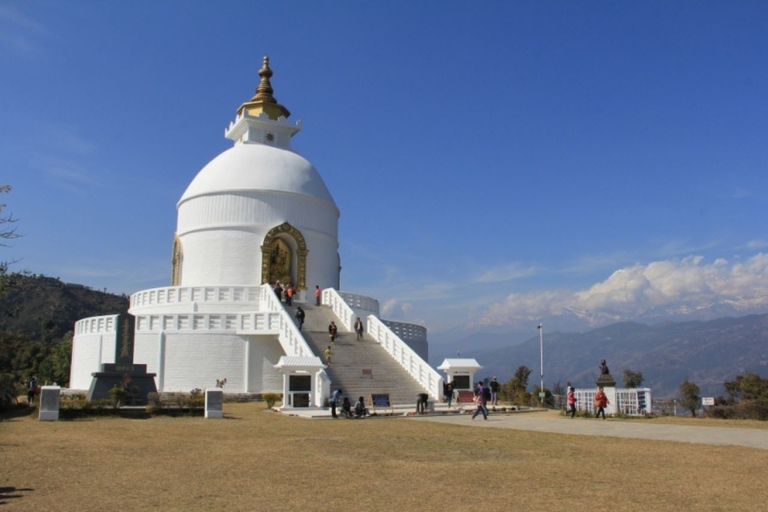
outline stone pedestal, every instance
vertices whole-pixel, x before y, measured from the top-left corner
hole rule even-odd
[[[119,363],[101,364],[102,371],[92,373],[93,378],[87,396],[87,400],[106,399],[110,398],[109,392],[113,387],[124,388],[128,394],[126,401],[123,405],[146,405],[146,398],[148,393],[157,391],[154,373],[147,373],[145,364]]]
[[[614,415],[617,411],[617,394],[616,387],[604,387],[604,392],[608,400],[608,404],[605,409],[606,415]]]
[[[214,419],[219,419],[223,418],[223,390],[219,388],[214,389],[205,389],[205,418]]]
[[[616,382],[614,378],[609,374],[601,374],[598,378],[595,385],[599,388],[600,387],[608,388],[609,387],[616,388]]]
[[[60,397],[61,388],[58,386],[43,386],[41,389],[41,393],[39,399],[39,421],[56,421],[59,419]]]

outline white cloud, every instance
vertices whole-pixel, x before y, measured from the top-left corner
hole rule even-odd
[[[390,299],[383,304],[380,309],[380,314],[384,316],[389,315],[396,309],[398,302],[396,299]]]
[[[515,262],[487,269],[472,280],[476,283],[496,283],[509,281],[532,276],[537,273],[537,268],[530,266],[525,266]]]
[[[756,240],[751,240],[747,242],[746,247],[752,249],[758,249],[768,247],[768,240],[764,239],[754,239]]]
[[[615,271],[608,279],[583,290],[551,290],[509,295],[505,300],[490,307],[480,314],[474,323],[478,325],[518,325],[549,317],[566,316],[577,317],[592,325],[628,319],[634,319],[663,310],[679,314],[698,312],[718,306],[726,306],[737,311],[757,307],[768,308],[768,254],[759,253],[744,263],[730,263],[721,258],[707,264],[702,256],[691,256],[683,259],[658,261],[643,265],[639,264]]]

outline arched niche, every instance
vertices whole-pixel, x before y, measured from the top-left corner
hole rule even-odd
[[[276,275],[287,272],[290,276],[297,290],[306,289],[306,259],[308,252],[305,240],[301,232],[286,222],[268,231],[261,246],[262,260],[262,284],[274,284],[272,278],[276,268],[278,268]],[[287,271],[283,268],[287,263],[291,264]],[[286,250],[291,253],[286,255]]]

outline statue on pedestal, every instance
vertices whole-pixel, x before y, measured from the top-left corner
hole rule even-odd
[[[600,374],[596,383],[597,387],[615,387],[616,383],[612,376],[611,376],[605,359],[602,359],[599,368]]]

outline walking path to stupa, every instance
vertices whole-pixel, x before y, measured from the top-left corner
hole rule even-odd
[[[482,428],[504,428],[562,434],[644,439],[681,442],[710,445],[730,445],[768,449],[768,430],[743,428],[657,424],[642,420],[610,420],[576,418],[572,419],[562,416],[555,412],[548,411],[513,414],[490,414],[487,423],[479,415],[473,422],[470,415],[462,414],[415,416],[408,418],[413,421],[429,421]]]

